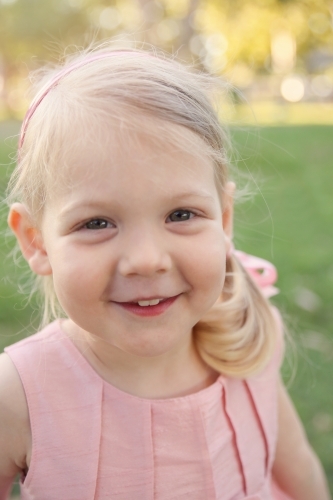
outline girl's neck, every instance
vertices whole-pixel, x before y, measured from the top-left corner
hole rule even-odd
[[[69,320],[62,322],[62,327],[77,348],[96,372],[107,382],[127,393],[146,399],[164,399],[185,396],[199,391],[214,383],[219,374],[205,364],[197,352],[191,337],[187,345],[183,345],[181,349],[164,356],[152,357],[137,357],[124,352],[105,342],[93,340],[86,336],[78,334],[77,327]]]

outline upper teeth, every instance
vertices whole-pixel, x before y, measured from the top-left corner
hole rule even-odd
[[[139,306],[153,306],[158,304],[162,299],[154,299],[152,300],[146,300],[138,301]]]

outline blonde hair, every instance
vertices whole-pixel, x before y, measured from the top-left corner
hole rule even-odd
[[[82,60],[82,64],[66,74],[50,88],[36,108],[27,125],[16,168],[11,177],[8,190],[7,202],[19,201],[25,204],[37,226],[42,216],[44,206],[51,194],[50,186],[62,172],[58,165],[66,163],[66,146],[76,124],[87,123],[88,112],[91,131],[104,118],[120,125],[120,129],[126,131],[145,127],[153,140],[161,136],[177,147],[199,154],[208,155],[214,163],[216,180],[222,193],[227,183],[230,166],[228,161],[229,139],[226,129],[221,126],[214,104],[215,90],[226,92],[228,87],[215,77],[197,72],[165,56],[142,50],[113,50],[106,46],[93,51],[88,51],[68,60],[65,64],[64,69]],[[221,299],[194,327],[194,337],[198,351],[206,363],[223,374],[238,377],[245,377],[263,368],[271,357],[277,335],[277,326],[269,303],[234,255],[229,255],[226,263],[227,275]],[[44,297],[44,324],[63,313],[55,295],[51,276],[38,278]],[[50,80],[60,71],[58,67],[52,71],[48,71],[40,81],[40,87]],[[80,147],[74,135],[69,148]],[[94,55],[104,53],[105,57],[89,60]],[[93,134],[85,129],[86,139]],[[202,140],[198,147],[198,135]]]

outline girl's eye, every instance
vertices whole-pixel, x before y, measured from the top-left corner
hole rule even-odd
[[[194,217],[195,215],[194,213],[188,210],[178,210],[174,212],[168,217],[168,220],[175,222],[186,221]]]
[[[108,228],[110,225],[111,224],[107,221],[103,219],[93,219],[84,224],[84,226],[83,227],[87,229],[95,230]]]

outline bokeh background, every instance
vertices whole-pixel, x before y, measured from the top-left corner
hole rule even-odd
[[[123,43],[144,42],[156,46],[201,70],[220,75],[234,86],[220,118],[229,123],[234,145],[233,161],[238,170],[250,178],[257,194],[236,208],[235,237],[238,248],[271,260],[278,268],[280,293],[274,300],[283,313],[293,344],[289,343],[283,371],[285,379],[313,446],[322,460],[333,492],[333,314],[332,301],[333,279],[333,204],[332,199],[333,177],[333,1],[325,0],[0,0],[0,193],[2,197],[15,160],[17,136],[22,118],[28,106],[29,72],[46,63],[55,63],[64,52],[70,53],[91,43],[113,38]],[[26,292],[29,287],[29,274],[23,262],[15,266],[10,252],[14,242],[6,233],[6,207],[1,211],[0,286],[0,349],[32,332],[38,321],[38,305],[34,299],[28,305]]]

